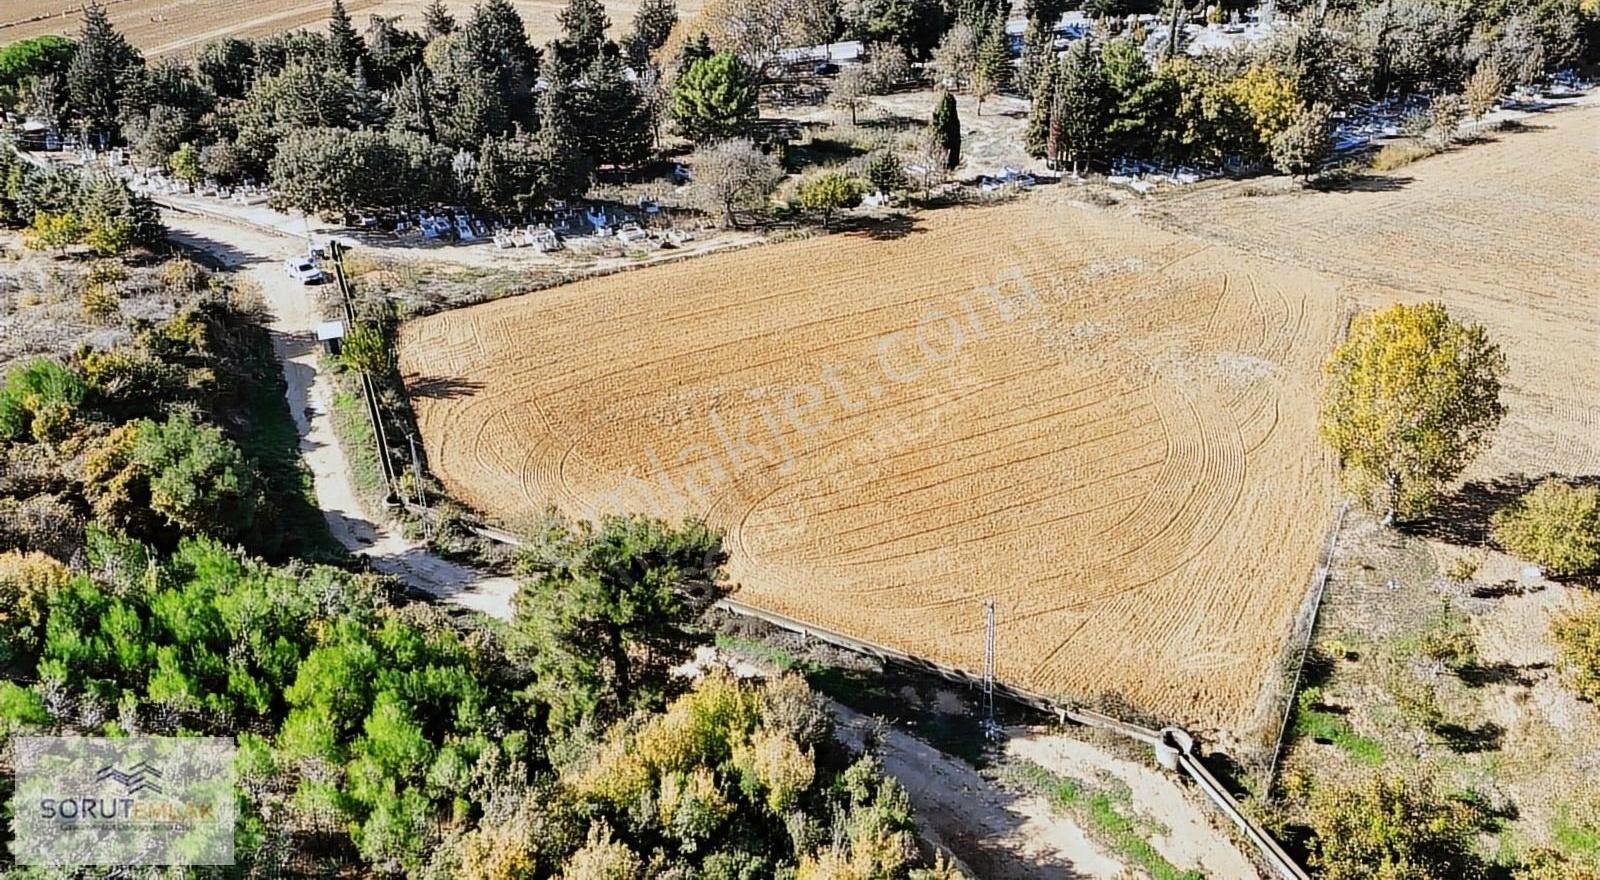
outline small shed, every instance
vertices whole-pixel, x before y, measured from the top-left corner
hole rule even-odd
[[[345,328],[342,320],[317,323],[315,330],[317,340],[329,356],[338,357],[341,352],[342,340],[345,334]]]

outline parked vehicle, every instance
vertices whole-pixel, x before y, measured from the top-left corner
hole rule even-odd
[[[326,280],[326,276],[317,261],[307,256],[288,258],[284,264],[285,270],[289,277],[308,285],[321,283]]]

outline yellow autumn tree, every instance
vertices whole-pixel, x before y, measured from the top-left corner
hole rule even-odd
[[[633,880],[643,875],[643,866],[640,857],[629,849],[624,843],[614,840],[610,828],[602,824],[591,826],[586,844],[569,859],[561,875],[561,880]]]
[[[1269,149],[1273,139],[1293,124],[1302,107],[1303,101],[1294,80],[1273,63],[1259,63],[1252,66],[1243,74],[1227,83],[1223,91],[1240,109],[1249,121],[1261,150]]]
[[[782,816],[814,781],[816,769],[812,756],[801,749],[793,739],[781,731],[762,729],[747,742],[734,750],[734,763],[748,779],[754,780],[765,792],[766,805],[775,813]]]
[[[0,554],[0,660],[4,660],[8,653],[36,650],[41,640],[50,594],[64,587],[70,578],[67,568],[55,559],[39,552],[22,553],[11,551]]]
[[[1324,368],[1326,381],[1319,432],[1339,456],[1348,488],[1370,506],[1385,511],[1386,521],[1423,514],[1434,505],[1443,489],[1485,444],[1505,412],[1498,398],[1506,367],[1505,356],[1480,325],[1454,321],[1442,304],[1398,305],[1360,316],[1353,322],[1348,339],[1335,350]]]

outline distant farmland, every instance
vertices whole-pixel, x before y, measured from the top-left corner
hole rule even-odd
[[[114,25],[148,56],[188,53],[210,39],[233,35],[259,36],[300,27],[322,27],[327,20],[330,0],[110,0],[102,0]],[[81,0],[7,0],[0,4],[0,44],[48,33],[75,35],[79,28]],[[345,7],[360,29],[364,29],[368,15],[401,16],[403,25],[419,29],[426,0],[346,0]],[[555,13],[565,6],[563,0],[511,0],[524,19],[531,40],[539,45],[560,33]],[[638,5],[636,0],[614,0],[605,4],[612,19],[614,33],[624,33]],[[472,0],[446,0],[446,6],[462,19],[471,11]],[[679,14],[686,17],[699,9],[699,0],[678,3]]]
[[[424,318],[402,328],[402,355],[432,467],[463,501],[513,521],[553,504],[580,517],[618,509],[705,519],[726,530],[740,599],[855,636],[969,668],[981,666],[983,600],[999,603],[1001,678],[1039,691],[1092,698],[1111,693],[1163,718],[1238,731],[1258,723],[1259,697],[1305,590],[1332,507],[1332,467],[1314,434],[1319,365],[1340,326],[1340,299],[1322,278],[1102,213],[1036,204],[929,213],[893,240],[835,236],[695,259]]]

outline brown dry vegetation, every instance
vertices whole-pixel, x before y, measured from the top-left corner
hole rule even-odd
[[[705,518],[728,531],[732,576],[744,601],[971,669],[981,665],[983,599],[999,600],[1002,679],[1042,691],[1091,698],[1111,692],[1160,717],[1236,731],[1262,722],[1258,698],[1303,594],[1331,508],[1331,463],[1313,437],[1318,366],[1341,324],[1338,293],[1318,276],[1088,210],[1034,203],[931,213],[887,240],[845,235],[801,241],[647,269],[421,319],[403,327],[401,353],[431,464],[452,492],[482,510],[515,521],[552,504],[584,517],[616,509]]]
[[[209,40],[227,36],[260,36],[297,27],[320,27],[328,20],[329,0],[103,0],[113,24],[149,57],[190,52]],[[79,28],[81,0],[6,0],[0,7],[0,44],[48,33],[75,36]],[[359,28],[365,28],[367,15],[401,16],[403,27],[421,28],[421,12],[428,0],[346,0],[345,6]],[[524,19],[531,40],[538,45],[560,34],[556,13],[565,6],[564,0],[511,0]],[[610,0],[606,5],[615,34],[624,34],[638,5],[637,0]],[[447,0],[446,5],[461,21],[471,12],[472,0]],[[680,0],[679,11],[685,18],[699,9],[698,0]]]

